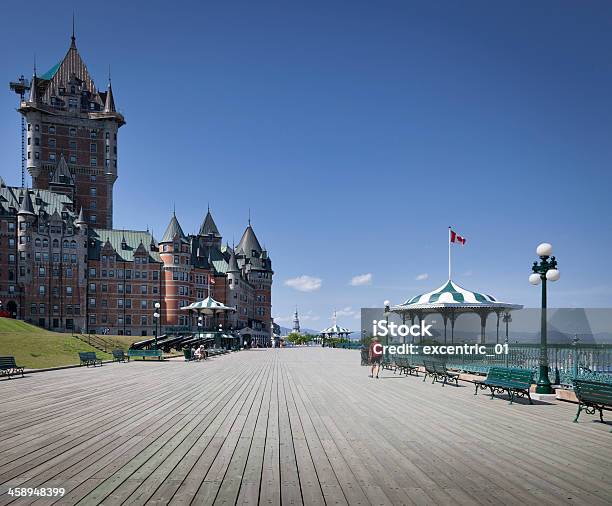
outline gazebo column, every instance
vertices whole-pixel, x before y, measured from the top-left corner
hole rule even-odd
[[[444,343],[446,346],[447,342],[447,330],[448,314],[444,311],[440,314],[442,314],[444,326]]]
[[[496,311],[497,318],[496,325],[496,344],[500,343],[499,342],[499,334],[500,316],[500,312],[498,311]]]
[[[486,344],[486,324],[487,318],[489,313],[485,311],[481,311],[480,313],[481,325],[481,344]]]
[[[454,344],[454,329],[456,317],[454,310],[451,310],[450,316],[451,324],[451,344]]]
[[[401,313],[402,317],[402,322],[404,326],[406,322],[406,314],[403,312]],[[403,344],[406,344],[406,335],[404,335],[403,338]]]

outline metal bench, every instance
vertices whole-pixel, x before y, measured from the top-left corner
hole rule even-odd
[[[495,367],[491,367],[486,378],[480,381],[475,381],[475,395],[477,395],[479,388],[483,390],[489,388],[491,392],[491,400],[496,393],[508,392],[511,405],[516,395],[520,397],[527,397],[530,404],[533,404],[530,395],[530,389],[533,379],[533,371],[529,369],[511,368]]]
[[[148,357],[155,357],[159,360],[162,360],[162,356],[163,354],[161,349],[153,350],[142,350],[128,349],[128,357],[142,357],[143,361]]]
[[[15,375],[20,374],[24,377],[24,368],[16,365],[14,356],[0,356],[0,376],[6,376],[11,380],[11,375]]]
[[[394,374],[398,369],[402,373],[409,375],[415,374],[418,378],[418,366],[410,363],[409,357],[399,357],[399,356],[395,358],[395,367]]]
[[[574,385],[574,391],[579,402],[578,409],[574,422],[577,423],[580,414],[583,409],[588,414],[594,415],[596,411],[599,411],[600,420],[603,424],[603,410],[605,406],[612,407],[612,384],[600,382],[581,380],[576,379],[573,383]]]
[[[91,365],[96,366],[96,364],[102,365],[102,360],[98,359],[95,352],[79,352],[80,366],[85,365],[88,367]]]
[[[444,363],[433,362],[433,366],[435,373],[438,378],[443,378],[442,387],[449,382],[454,381],[456,386],[458,386],[459,373],[455,372],[449,371]]]
[[[123,350],[117,349],[112,351],[113,358],[113,362],[124,362],[129,361],[129,356],[127,356]]]

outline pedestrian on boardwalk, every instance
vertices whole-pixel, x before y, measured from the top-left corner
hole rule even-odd
[[[381,366],[383,352],[381,343],[378,340],[376,336],[374,336],[370,344],[369,349],[369,358],[371,369],[369,377],[372,378],[374,377],[374,371],[376,368],[376,379],[380,378],[379,377],[380,366]]]

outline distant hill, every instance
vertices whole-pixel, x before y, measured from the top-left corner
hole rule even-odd
[[[301,328],[301,332],[304,334],[311,334],[318,335],[320,331],[318,330],[311,329],[307,328]],[[285,336],[291,333],[294,330],[291,328],[284,327],[280,326],[281,332],[281,336]]]
[[[311,329],[307,328],[301,328],[301,332],[305,334],[311,334],[318,335],[320,331],[318,330]],[[291,328],[284,327],[280,326],[281,332],[281,336],[285,336],[291,333],[293,329]],[[360,338],[360,332],[353,332],[349,335],[350,339],[359,340]]]

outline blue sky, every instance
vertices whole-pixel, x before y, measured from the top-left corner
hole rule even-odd
[[[306,327],[326,327],[333,308],[340,310],[340,323],[355,329],[357,308],[380,305],[386,298],[395,303],[442,284],[447,278],[447,225],[452,225],[469,243],[454,250],[454,279],[461,285],[532,307],[539,303],[539,290],[526,282],[538,242],[553,242],[563,277],[550,289],[550,306],[612,306],[612,282],[608,260],[611,245],[612,77],[612,5],[608,2],[406,2],[323,1],[318,2],[148,2],[146,9],[131,2],[30,2],[23,8],[14,2],[4,5],[0,28],[3,83],[31,72],[34,53],[41,72],[55,64],[68,48],[73,4],[76,12],[77,45],[99,87],[104,86],[110,62],[116,101],[128,121],[120,132],[119,178],[115,187],[115,226],[164,231],[174,204],[185,231],[196,231],[209,202],[220,230],[229,243],[240,238],[250,210],[254,229],[271,254],[275,271],[273,314],[285,325],[297,303]],[[16,98],[6,87],[0,98],[0,174],[11,184],[19,184],[19,137]],[[369,274],[370,284],[351,286],[352,277]],[[19,22],[25,9],[31,22],[26,28]]]

